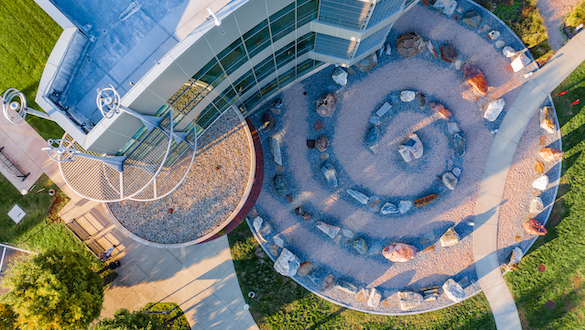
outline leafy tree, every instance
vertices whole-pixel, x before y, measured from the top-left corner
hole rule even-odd
[[[15,329],[14,322],[15,324],[15,315],[10,306],[3,304],[0,303],[0,329]]]
[[[15,326],[19,329],[86,329],[92,321],[100,315],[103,301],[103,284],[100,276],[91,271],[89,261],[83,255],[76,251],[50,250],[45,252],[14,263],[9,270],[3,284],[10,291],[2,297],[3,303],[9,305],[16,315]]]
[[[91,329],[94,330],[162,330],[166,329],[163,323],[159,321],[156,317],[151,314],[142,313],[138,311],[132,313],[125,309],[120,309],[115,314],[113,319],[106,319],[102,320]]]

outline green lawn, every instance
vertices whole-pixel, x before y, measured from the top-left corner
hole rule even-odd
[[[538,240],[516,271],[509,274],[506,279],[513,292],[521,317],[524,329],[585,329],[585,293],[582,281],[585,274],[585,181],[585,140],[585,133],[585,62],[572,73],[553,93],[553,97],[559,119],[565,156],[563,162],[561,184],[552,215],[547,226],[549,231],[548,235]],[[544,305],[549,299],[557,304],[552,310],[548,310]],[[541,263],[547,267],[545,273],[538,273],[537,268]],[[581,99],[582,103],[573,107],[569,104],[577,99]],[[559,92],[569,90],[566,95],[556,97]]]
[[[435,312],[412,316],[392,317],[361,313],[338,306],[320,298],[298,285],[290,278],[281,276],[273,269],[272,262],[263,252],[253,237],[247,224],[243,222],[240,226],[228,234],[233,259],[241,289],[246,297],[249,291],[254,291],[257,296],[249,301],[251,313],[261,329],[446,329],[458,328],[463,329],[496,329],[488,303],[482,293],[452,307]]]
[[[33,0],[0,0],[0,93],[4,93],[7,88],[16,88],[23,92],[27,99],[28,106],[37,110],[42,110],[34,101],[45,64],[62,30]],[[28,115],[27,120],[39,133],[44,139],[61,137],[64,132],[56,123]]]

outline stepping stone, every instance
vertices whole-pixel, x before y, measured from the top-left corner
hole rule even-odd
[[[321,120],[318,120],[313,126],[313,128],[316,130],[314,131],[318,131],[324,128],[325,126]]]

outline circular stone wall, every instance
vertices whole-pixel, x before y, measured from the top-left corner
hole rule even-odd
[[[463,287],[467,299],[480,291],[474,265],[472,231],[476,202],[487,159],[497,130],[508,108],[492,123],[482,118],[487,100],[502,98],[509,106],[519,93],[524,77],[523,73],[513,74],[509,61],[487,36],[433,10],[417,5],[396,22],[388,39],[393,47],[399,35],[414,31],[433,43],[438,56],[434,57],[428,51],[411,58],[403,58],[395,52],[379,57],[377,67],[367,73],[358,72],[349,76],[347,86],[340,87],[331,80],[332,67],[290,87],[278,96],[284,105],[278,111],[266,105],[252,118],[258,128],[265,113],[270,112],[278,122],[274,130],[267,127],[258,130],[263,143],[266,164],[264,186],[256,207],[259,217],[250,217],[249,222],[257,239],[273,260],[286,257],[283,247],[295,254],[299,262],[310,262],[313,268],[305,276],[306,264],[293,278],[302,285],[326,299],[347,307],[365,312],[396,315],[419,313],[445,307],[455,303],[444,294],[441,286],[450,278]],[[558,132],[547,137],[541,143],[538,119],[531,121],[520,143],[507,181],[509,202],[500,212],[500,225],[516,234],[499,235],[500,259],[503,263],[514,247],[528,248],[534,236],[518,233],[524,220],[532,216],[528,212],[530,202],[538,192],[532,188],[534,165],[540,148],[557,140]],[[482,71],[489,86],[487,98],[475,93],[457,64],[442,61],[439,47],[450,43],[457,49],[459,60],[472,64]],[[398,204],[438,193],[438,198],[419,208],[415,207],[403,213],[381,214],[375,206],[363,205],[348,193],[348,188],[363,193],[367,197],[379,197],[381,207],[386,203]],[[392,243],[405,243],[421,251],[409,262],[391,262],[382,255],[382,249]],[[406,163],[397,151],[411,133],[416,133],[422,141],[424,152],[420,158]],[[377,152],[373,153],[366,145],[369,130],[374,126],[370,120],[386,101],[393,107],[380,120]],[[337,108],[332,117],[320,117],[315,111],[315,101],[330,91],[337,97]],[[402,308],[396,292],[409,290],[427,294],[424,303],[408,308]],[[453,134],[447,127],[447,122],[456,123],[465,139],[465,155],[457,155]],[[400,101],[400,93],[405,90],[419,92],[426,96],[426,103],[421,108],[416,98],[410,102]],[[458,233],[459,241],[454,246],[443,247],[439,239],[451,227]],[[459,176],[456,188],[452,191],[442,183],[441,176],[451,170]],[[454,116],[446,120],[428,106],[431,101],[442,103]],[[278,139],[284,166],[275,165],[270,144]],[[327,150],[322,152],[309,146],[322,135],[331,140]],[[322,172],[325,165],[336,170],[337,186],[329,184]],[[518,41],[500,26],[503,40],[519,49]],[[552,203],[554,187],[541,194],[546,206]],[[501,24],[483,12],[484,21],[493,26]],[[548,165],[549,176],[558,178],[558,173]],[[549,210],[544,210],[540,216],[545,223]],[[430,293],[437,286],[438,297]],[[368,304],[368,299],[382,302]]]

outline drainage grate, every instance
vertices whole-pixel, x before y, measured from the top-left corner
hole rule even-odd
[[[549,309],[550,310],[552,310],[556,304],[556,303],[551,300],[549,300],[545,303],[545,307]]]

